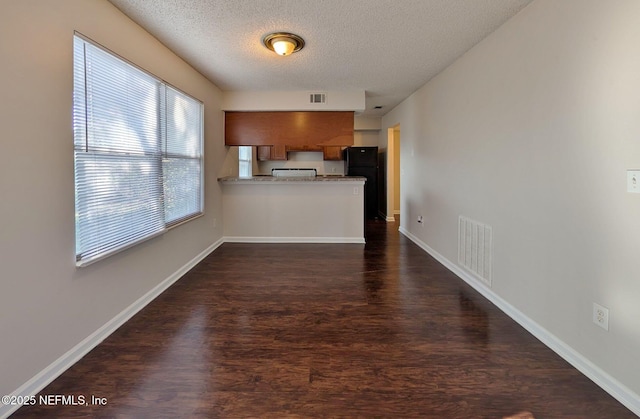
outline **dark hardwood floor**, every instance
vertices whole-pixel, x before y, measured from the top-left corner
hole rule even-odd
[[[105,397],[107,406],[28,406],[16,412],[12,418],[364,418],[499,418],[530,410],[536,418],[632,418],[636,416],[552,352],[457,277],[397,232],[398,224],[373,221],[367,224],[368,244],[224,244],[189,273],[40,393]]]

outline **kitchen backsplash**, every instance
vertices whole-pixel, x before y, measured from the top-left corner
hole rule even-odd
[[[257,171],[254,170],[254,174],[271,174],[271,169],[276,168],[309,168],[316,169],[318,175],[344,175],[344,161],[327,161],[323,160],[323,152],[288,152],[288,160],[284,161],[261,161],[257,162]]]

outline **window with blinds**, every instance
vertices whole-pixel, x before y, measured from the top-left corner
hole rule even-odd
[[[252,177],[252,146],[238,146],[239,171],[239,177]]]
[[[201,215],[203,210],[202,166],[203,156],[203,106],[200,102],[82,37],[77,34],[74,38],[74,80],[73,113],[75,179],[76,237],[76,265],[84,266],[162,233],[171,226]]]

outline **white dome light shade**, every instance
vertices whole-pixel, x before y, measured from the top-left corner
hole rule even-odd
[[[263,44],[269,49],[282,56],[287,56],[302,49],[305,43],[303,39],[297,35],[289,33],[273,33],[266,36],[263,40]]]
[[[276,38],[272,41],[272,45],[275,52],[279,55],[286,56],[291,54],[294,50],[296,46],[290,39],[282,37]]]

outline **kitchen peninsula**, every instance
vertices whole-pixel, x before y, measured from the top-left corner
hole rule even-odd
[[[364,243],[364,177],[328,176],[291,177],[262,176],[246,177],[226,177],[218,179],[222,186],[223,194],[224,235],[227,242],[337,243]]]

